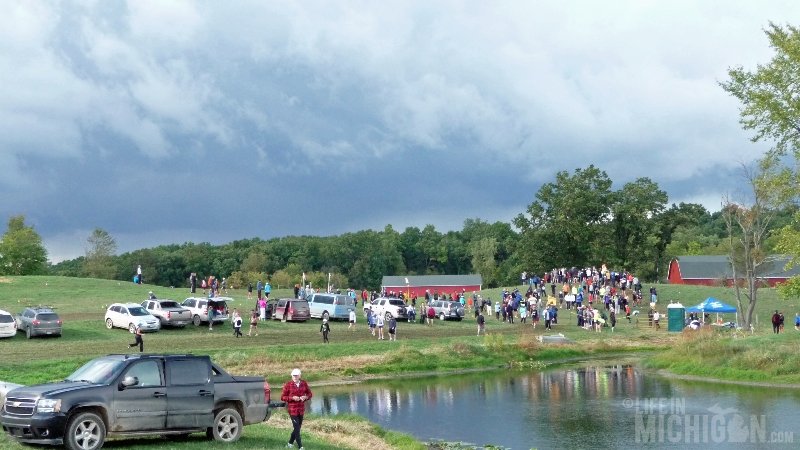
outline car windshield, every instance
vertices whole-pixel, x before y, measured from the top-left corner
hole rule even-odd
[[[109,384],[118,374],[124,365],[123,361],[115,359],[101,358],[88,362],[66,378],[65,381],[84,381],[96,384]]]
[[[138,307],[130,307],[129,310],[130,315],[135,316],[146,316],[150,314],[145,310],[145,309],[140,306],[136,306]]]
[[[175,308],[179,307],[178,303],[174,301],[163,301],[160,303],[162,308]]]

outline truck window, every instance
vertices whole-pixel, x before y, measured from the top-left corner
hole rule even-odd
[[[210,370],[206,360],[202,359],[176,359],[169,361],[169,380],[171,385],[200,385],[208,383],[210,376]]]
[[[137,377],[139,381],[138,387],[148,387],[161,386],[163,385],[158,363],[154,360],[149,360],[136,363],[127,370],[123,378],[130,376]]]

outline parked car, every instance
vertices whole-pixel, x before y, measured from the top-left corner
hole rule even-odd
[[[434,300],[428,303],[433,307],[436,316],[441,320],[446,320],[448,319],[461,321],[464,317],[464,308],[459,301],[441,300]]]
[[[396,319],[407,319],[407,314],[406,305],[404,301],[398,298],[391,298],[379,297],[371,303],[373,314],[383,315],[387,320],[393,317]]]
[[[17,330],[17,326],[16,321],[12,314],[4,310],[0,310],[0,338],[5,337],[12,337],[16,335]]]
[[[160,322],[158,318],[152,315],[139,304],[131,303],[126,304],[120,303],[114,303],[108,307],[105,316],[106,328],[111,329],[115,327],[128,329],[131,333],[135,332],[137,325],[144,331],[158,331],[160,328]]]
[[[272,319],[276,320],[297,321],[307,321],[310,317],[310,312],[308,303],[306,300],[290,298],[280,298],[275,305],[272,316]]]
[[[307,298],[311,317],[315,318],[330,319],[339,319],[348,320],[350,310],[354,308],[354,299],[347,295],[328,293],[315,293]]]
[[[62,333],[62,321],[58,315],[51,307],[42,306],[26,307],[16,318],[17,331],[24,331],[28,339],[37,336],[53,336],[60,337]]]
[[[183,327],[192,322],[192,312],[188,309],[183,307],[174,300],[167,300],[154,299],[143,301],[141,304],[148,312],[159,319],[161,323],[161,327],[168,326]]]
[[[238,441],[245,425],[262,423],[270,418],[273,408],[286,406],[283,402],[271,402],[271,388],[263,376],[231,376],[205,355],[157,355],[117,354],[93,359],[60,382],[20,387],[9,391],[0,411],[0,424],[11,439],[22,443],[63,445],[70,449],[95,450],[102,448],[107,437],[135,437],[154,434],[178,439],[193,433],[205,433],[207,437],[225,443]]]
[[[192,321],[195,326],[199,326],[203,323],[209,323],[208,312],[209,307],[214,309],[214,315],[213,319],[214,323],[220,323],[229,319],[228,302],[233,300],[229,297],[215,297],[211,298],[195,297],[189,297],[182,302],[181,306],[190,310],[192,315]]]
[[[367,314],[367,310],[371,310],[373,305],[374,305],[375,300],[370,300],[372,301],[365,302],[363,305],[363,311],[365,317]]]

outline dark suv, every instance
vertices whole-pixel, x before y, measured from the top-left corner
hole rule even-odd
[[[60,337],[62,333],[62,321],[58,315],[52,308],[43,306],[38,306],[34,307],[26,307],[17,317],[17,330],[25,332],[28,339],[37,336],[55,336]]]

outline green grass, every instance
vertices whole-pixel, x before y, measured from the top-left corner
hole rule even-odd
[[[356,330],[347,330],[347,322],[332,322],[330,345],[322,345],[318,319],[303,323],[269,321],[259,325],[259,337],[234,338],[229,324],[213,328],[188,326],[183,329],[166,329],[143,336],[147,353],[184,353],[207,354],[234,374],[264,375],[274,388],[285,382],[292,367],[301,367],[309,382],[345,381],[383,377],[405,376],[414,378],[463,370],[502,368],[536,369],[601,356],[627,358],[632,354],[643,357],[649,366],[677,373],[736,380],[800,383],[799,334],[789,322],[785,334],[774,336],[768,321],[774,309],[780,309],[791,323],[800,303],[797,299],[781,300],[773,289],[761,289],[755,334],[734,338],[731,333],[667,333],[664,329],[657,331],[647,326],[645,308],[631,324],[621,317],[614,332],[593,333],[577,328],[574,311],[561,310],[553,333],[562,333],[575,343],[567,345],[542,345],[535,337],[546,333],[541,325],[534,331],[530,325],[508,324],[487,316],[487,337],[475,337],[476,326],[471,314],[462,322],[434,321],[433,326],[400,322],[398,326],[399,342],[379,341],[371,336],[360,314]],[[187,288],[174,289],[115,281],[42,276],[38,277],[0,277],[0,308],[17,314],[26,305],[47,304],[55,307],[64,320],[63,337],[26,340],[23,334],[0,340],[0,380],[24,385],[62,379],[83,363],[99,355],[131,352],[126,345],[134,339],[125,329],[106,330],[102,317],[108,304],[115,302],[142,302],[150,289],[159,297],[181,301],[190,295]],[[662,313],[670,299],[691,307],[710,295],[735,306],[733,290],[717,287],[657,285]],[[273,418],[265,425],[246,427],[242,441],[225,449],[278,448],[285,444],[288,431],[275,426]],[[161,439],[139,440],[129,448],[187,448],[201,441],[209,448],[223,448],[198,436],[190,441],[166,444]],[[375,437],[396,448],[420,448],[418,442],[407,436],[377,429]],[[306,440],[312,448],[348,448],[348,444],[333,444],[320,433],[311,433]],[[234,299],[231,306],[248,312],[254,304],[242,289],[226,294]],[[481,291],[483,298],[500,299],[500,288]],[[323,428],[345,426],[340,423],[327,424],[327,418],[318,418]],[[277,290],[272,296],[290,296],[291,290]]]

